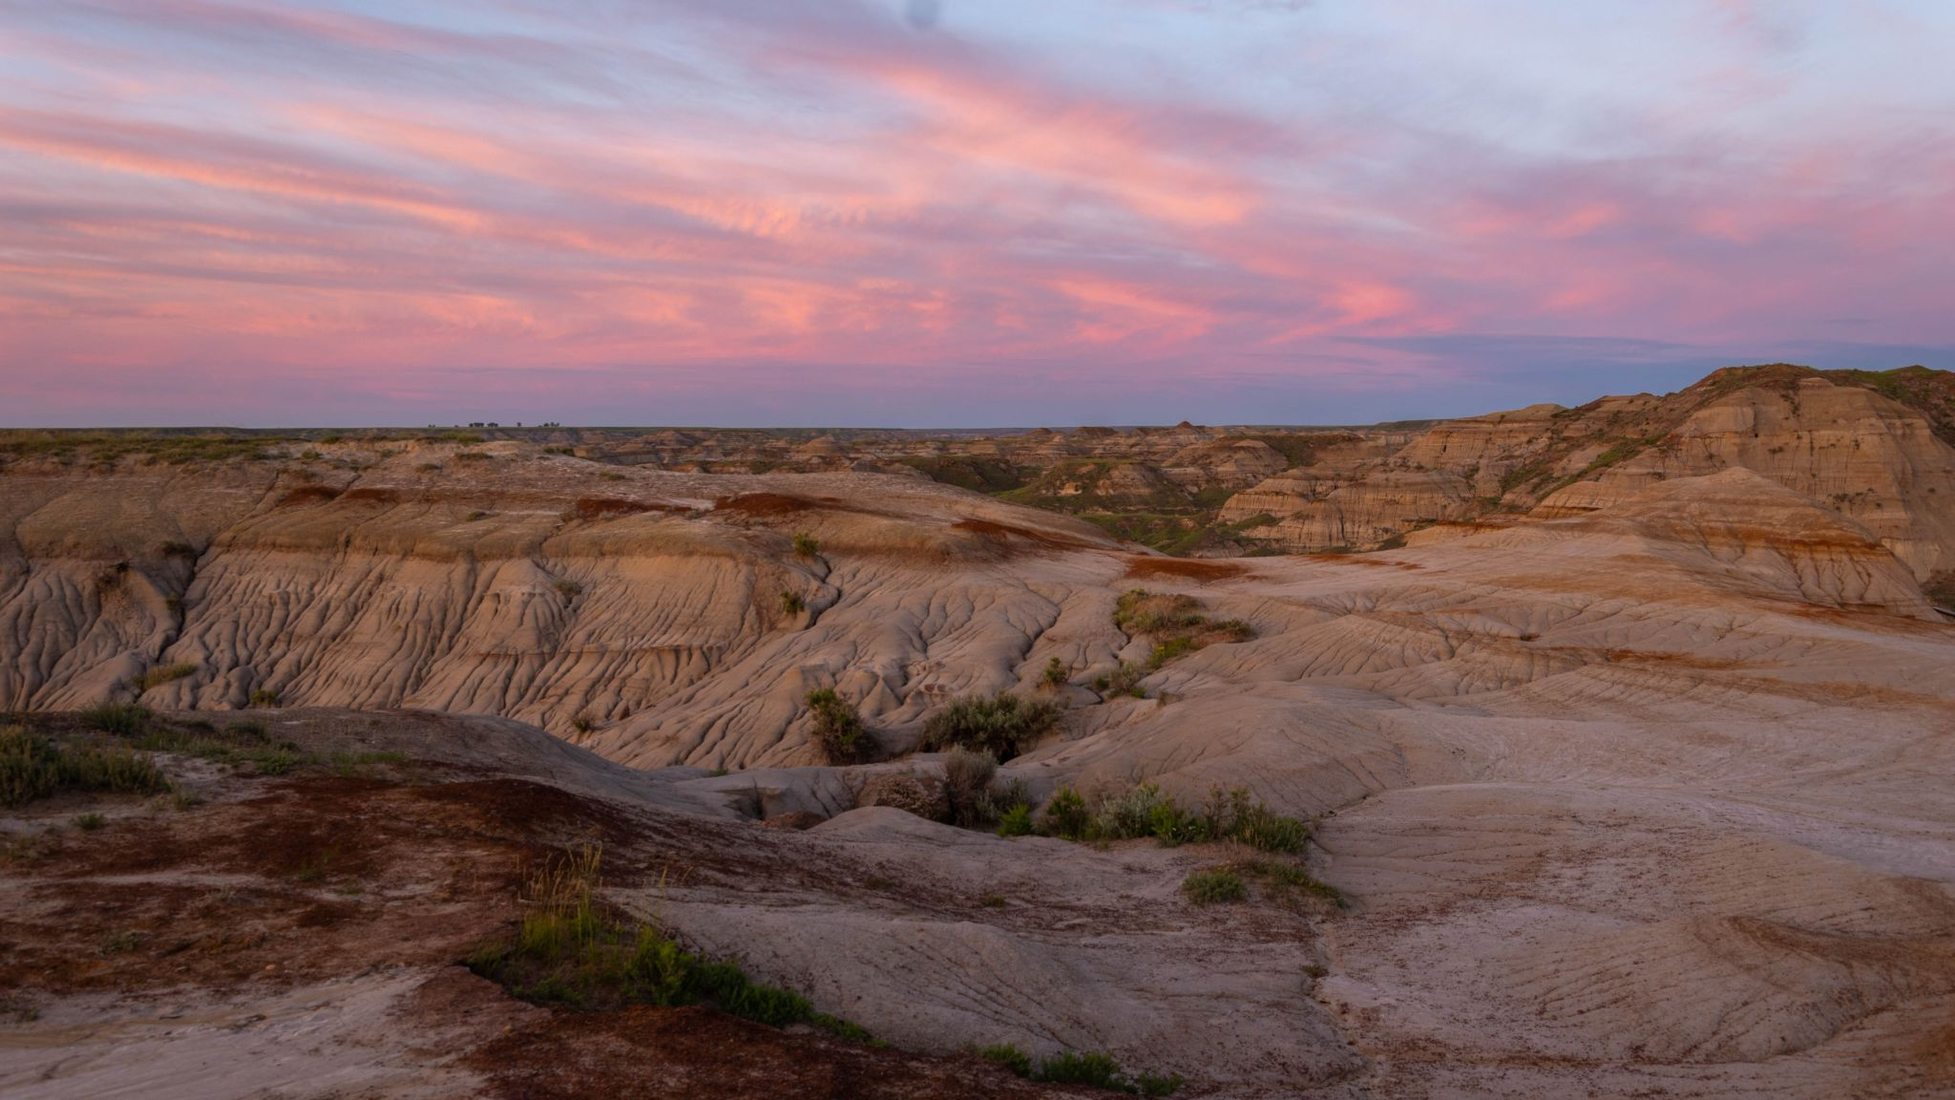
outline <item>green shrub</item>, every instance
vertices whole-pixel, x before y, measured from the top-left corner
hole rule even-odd
[[[83,831],[96,831],[104,827],[106,820],[102,814],[93,812],[80,815],[75,819],[76,826]]]
[[[1150,652],[1149,667],[1157,670],[1174,659],[1198,648],[1191,637],[1181,636],[1157,643]]]
[[[803,613],[806,609],[804,598],[797,593],[783,589],[780,594],[780,607],[784,615],[795,616]]]
[[[276,691],[265,689],[253,690],[249,697],[248,706],[255,708],[276,708],[282,706],[281,695]]]
[[[1041,1062],[1037,1075],[1037,1080],[1059,1084],[1078,1084],[1127,1091],[1125,1078],[1117,1062],[1106,1054],[1097,1052],[1063,1052]]]
[[[1207,840],[1210,836],[1211,825],[1198,815],[1184,809],[1171,799],[1164,799],[1155,805],[1150,814],[1149,825],[1150,834],[1165,847],[1170,847]]]
[[[1046,687],[1054,689],[1065,686],[1069,679],[1069,670],[1059,657],[1051,656],[1044,669],[1041,682]]]
[[[994,696],[975,695],[958,698],[933,713],[925,723],[921,746],[927,751],[940,751],[956,746],[989,753],[1000,762],[1012,759],[1032,742],[1049,732],[1061,721],[1064,711],[1058,703],[1048,700],[1030,700],[1008,692],[1000,692]]]
[[[1005,810],[1000,816],[996,832],[1000,837],[1014,837],[1030,835],[1034,830],[1031,807],[1024,803],[1019,803]]]
[[[812,536],[806,532],[796,534],[793,538],[793,549],[796,556],[804,558],[813,558],[818,556],[820,552],[820,543]]]
[[[1240,902],[1246,899],[1247,891],[1242,878],[1235,871],[1225,868],[1217,868],[1190,873],[1184,881],[1181,888],[1184,895],[1192,902],[1199,905]]]
[[[1061,787],[1048,800],[1043,812],[1043,826],[1046,833],[1066,839],[1077,841],[1086,840],[1092,816],[1082,795],[1070,787]]]
[[[1147,668],[1132,662],[1123,662],[1113,673],[1096,677],[1093,685],[1096,691],[1108,697],[1129,696],[1136,698],[1147,698],[1142,682],[1149,673]]]
[[[17,726],[0,730],[0,806],[19,806],[38,798],[65,791],[153,794],[171,790],[171,783],[149,758],[122,745],[100,746],[67,746]]]
[[[845,701],[832,688],[822,688],[809,693],[804,702],[814,714],[817,740],[830,764],[843,765],[867,762],[874,754],[874,742],[861,720],[856,708]]]
[[[1165,805],[1171,807],[1173,803],[1156,784],[1142,784],[1122,793],[1103,796],[1092,820],[1090,835],[1095,839],[1114,840],[1153,836],[1155,813]]]
[[[1310,837],[1309,825],[1298,819],[1277,814],[1242,787],[1223,792],[1218,788],[1211,791],[1202,815],[1209,821],[1212,835],[1218,839],[1233,839],[1263,851],[1295,854],[1303,851]]]
[[[1304,850],[1311,834],[1307,822],[1275,813],[1244,788],[1214,789],[1199,809],[1182,806],[1156,784],[1146,783],[1126,790],[1106,792],[1090,802],[1071,788],[1060,788],[1047,803],[1041,824],[1045,833],[1077,841],[1106,841],[1152,837],[1165,846],[1214,841],[1233,840],[1267,852],[1295,854]]]
[[[944,757],[945,793],[950,811],[950,824],[962,826],[985,826],[993,823],[999,814],[990,790],[999,763],[989,752],[977,752],[954,745]]]

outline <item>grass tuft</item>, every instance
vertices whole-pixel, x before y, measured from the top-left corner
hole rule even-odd
[[[1182,892],[1193,904],[1206,905],[1240,902],[1247,899],[1247,889],[1240,875],[1226,867],[1192,872],[1182,883]]]
[[[1081,1085],[1148,1097],[1166,1097],[1177,1091],[1184,1082],[1180,1075],[1158,1075],[1144,1072],[1129,1076],[1110,1055],[1100,1052],[1064,1052],[1042,1060],[1036,1060],[1013,1044],[998,1044],[978,1049],[978,1055],[1025,1079],[1052,1084]]]

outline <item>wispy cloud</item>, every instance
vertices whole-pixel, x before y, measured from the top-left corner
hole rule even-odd
[[[1658,384],[1703,365],[1797,353],[1865,366],[1902,352],[1949,366],[1955,225],[1955,80],[1934,66],[1891,72],[1955,22],[1914,5],[1767,5],[1661,0],[1595,30],[1596,7],[1277,4],[1079,4],[646,0],[634,5],[82,0],[58,5],[0,0],[0,390],[13,420],[445,420],[494,402],[647,421],[1341,420],[1483,409],[1499,397],[1571,399]]]

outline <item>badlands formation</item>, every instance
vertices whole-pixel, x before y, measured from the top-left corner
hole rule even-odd
[[[1035,1059],[1093,1050],[1201,1097],[1899,1097],[1955,1094],[1955,400],[1946,373],[1827,374],[1776,366],[1718,373],[1688,390],[1425,425],[1310,431],[1175,429],[966,436],[484,431],[476,440],[358,435],[215,443],[16,439],[0,472],[0,702],[37,736],[88,744],[103,702],[140,703],[149,729],[256,731],[293,754],[278,767],[155,748],[174,798],[64,793],[7,808],[0,908],[0,1091],[10,1096],[1012,1096],[1101,1094],[1018,1077],[973,1050],[1008,1043]],[[1315,828],[1301,861],[1322,889],[1196,904],[1189,875],[1258,858],[1236,842],[1076,841],[951,825],[924,730],[956,698],[1007,691],[1063,709],[1058,726],[998,769],[1037,806],[1154,784],[1186,806],[1233,787]],[[886,1043],[681,1008],[538,1008],[457,964],[517,920],[524,869],[593,837],[604,843],[604,901]],[[1122,594],[1138,587],[1239,627],[1180,649],[1137,627]],[[808,700],[825,688],[860,714],[873,750],[838,763]],[[1122,532],[1204,554],[1163,557]]]

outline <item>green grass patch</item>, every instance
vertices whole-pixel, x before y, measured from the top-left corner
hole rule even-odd
[[[1109,1055],[1099,1052],[1064,1052],[1042,1060],[1036,1060],[1012,1044],[999,1044],[982,1048],[976,1053],[1024,1079],[1046,1083],[1087,1086],[1147,1097],[1163,1097],[1171,1095],[1185,1083],[1179,1075],[1160,1075],[1144,1072],[1130,1075]]]
[[[533,870],[518,898],[525,911],[513,935],[481,946],[465,960],[471,971],[498,982],[520,999],[579,1010],[615,1009],[629,1005],[675,1006],[702,1004],[773,1027],[806,1023],[846,1038],[867,1041],[871,1037],[860,1026],[817,1012],[804,997],[785,989],[753,981],[735,964],[687,951],[678,941],[651,925],[622,919],[597,900],[602,851],[592,844],[554,856]]]
[[[72,791],[147,794],[167,793],[174,786],[149,757],[122,745],[67,745],[20,727],[0,728],[0,806],[14,807],[55,794]]]
[[[1130,636],[1151,638],[1154,642],[1149,661],[1149,669],[1158,669],[1173,660],[1211,644],[1241,642],[1254,638],[1254,629],[1241,620],[1214,620],[1204,614],[1198,600],[1184,594],[1158,594],[1137,588],[1126,591],[1118,598],[1113,619],[1116,626]]]
[[[1229,868],[1216,868],[1193,872],[1185,878],[1181,888],[1183,894],[1194,904],[1203,905],[1234,903],[1246,900],[1248,895],[1247,889],[1240,875]]]
[[[110,703],[92,708],[81,713],[80,717],[89,728],[125,737],[138,736],[148,731],[155,717],[147,708],[134,704]]]
[[[1315,898],[1341,909],[1349,909],[1349,901],[1338,889],[1316,879],[1300,864],[1282,859],[1258,858],[1235,861],[1229,869],[1256,882],[1263,891],[1278,900],[1293,901],[1303,897]]]

